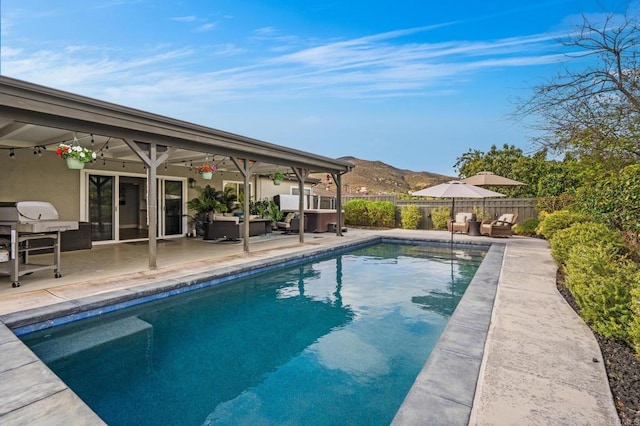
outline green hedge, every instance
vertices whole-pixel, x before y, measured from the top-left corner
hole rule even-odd
[[[566,210],[560,210],[546,215],[540,223],[536,231],[537,234],[542,236],[548,240],[552,239],[554,234],[560,230],[568,228],[575,223],[584,222],[589,220],[586,215]]]
[[[640,235],[640,165],[636,164],[624,168],[619,172],[597,182],[593,185],[582,187],[578,194],[581,208],[587,214],[591,215],[598,221],[624,231],[630,231],[638,239]]]
[[[418,205],[405,205],[400,208],[401,220],[401,227],[404,229],[419,229],[419,227],[422,216],[420,208]]]
[[[571,248],[580,245],[586,245],[590,246],[611,244],[616,250],[616,254],[622,255],[624,251],[624,242],[620,232],[609,228],[605,225],[593,222],[586,222],[582,223],[575,223],[569,227],[558,231],[554,234],[550,241],[551,253],[558,264],[564,264],[567,260]]]
[[[369,220],[368,209],[368,201],[362,200],[351,200],[344,204],[344,210],[345,224],[348,225],[354,226],[358,225],[363,226],[370,226]]]
[[[540,221],[536,218],[529,218],[518,224],[517,223],[514,229],[514,232],[519,235],[531,236],[536,235],[536,229],[538,228]]]
[[[345,217],[345,224],[353,226],[365,226],[386,227],[390,228],[395,226],[395,206],[393,202],[383,201],[351,200],[344,205]]]
[[[633,316],[631,322],[629,326],[629,338],[630,342],[636,353],[636,354],[640,355],[640,285],[636,285],[631,291],[631,309]]]
[[[631,333],[632,314],[631,305],[631,291],[640,283],[640,272],[637,265],[632,261],[618,254],[618,247],[610,244],[579,244],[570,249],[564,269],[566,276],[566,285],[572,293],[580,309],[580,313],[584,320],[597,332],[604,336],[629,341]]]
[[[446,229],[447,220],[450,218],[450,209],[447,207],[440,207],[431,210],[431,218],[434,229]]]

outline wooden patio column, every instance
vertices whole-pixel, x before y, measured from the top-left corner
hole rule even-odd
[[[336,184],[336,190],[337,188],[336,197],[336,217],[337,221],[336,230],[336,236],[343,236],[342,229],[342,189],[341,180],[342,174],[338,173],[332,174],[331,175]]]
[[[158,157],[158,146],[155,142],[149,143],[143,143],[132,140],[124,139],[125,143],[129,146],[144,163],[147,168],[147,199],[148,244],[148,254],[149,268],[154,270],[157,266],[157,225],[158,221],[157,200],[157,167],[162,165],[177,148],[160,146],[167,149]]]
[[[298,180],[299,194],[299,239],[300,243],[304,243],[304,231],[305,227],[304,208],[304,184],[306,179],[310,173],[310,170],[301,168],[291,167],[296,176]]]
[[[244,180],[244,189],[245,187],[243,212],[244,210],[243,227],[243,247],[245,252],[249,252],[249,237],[250,233],[249,212],[249,204],[251,195],[249,191],[249,183],[250,177],[253,171],[259,162],[242,158],[229,157],[243,176]]]

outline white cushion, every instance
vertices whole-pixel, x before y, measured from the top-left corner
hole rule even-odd
[[[502,214],[498,219],[498,221],[503,222],[512,223],[514,214]]]
[[[466,222],[468,213],[457,213],[455,217],[455,223],[462,223]]]
[[[224,221],[235,222],[237,225],[239,222],[239,218],[237,217],[229,217],[217,214],[213,217],[214,222],[215,221]]]

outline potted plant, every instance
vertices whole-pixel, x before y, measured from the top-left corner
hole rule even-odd
[[[206,163],[198,167],[198,173],[200,173],[203,179],[207,180],[211,180],[213,176],[213,174],[217,169],[215,165],[211,165]]]
[[[280,210],[278,205],[272,200],[270,200],[268,206],[267,213],[268,217],[271,221],[272,230],[273,229],[277,229],[277,222],[282,220],[283,216],[283,214]]]
[[[273,181],[274,185],[280,185],[281,183],[284,179],[284,175],[280,172],[275,172],[273,175]]]
[[[83,169],[85,164],[95,159],[97,155],[93,151],[75,144],[73,145],[61,143],[56,150],[56,154],[61,158],[65,160],[69,169]]]
[[[220,195],[219,200],[226,208],[225,212],[232,212],[238,208],[238,197],[235,191],[236,191],[234,187],[228,186],[224,190],[220,191]]]
[[[195,211],[195,215],[191,217],[191,219],[195,225],[197,235],[204,235],[204,225],[212,221],[212,216],[214,212],[220,212],[223,208],[226,212],[226,206],[222,201],[222,192],[217,190],[209,185],[199,189],[199,196],[187,202],[187,207],[191,210]]]

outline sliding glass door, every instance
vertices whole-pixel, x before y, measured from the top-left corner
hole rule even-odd
[[[184,215],[183,208],[184,203],[183,190],[183,182],[174,180],[162,179],[159,182],[159,189],[162,189],[162,197],[159,198],[161,206],[160,215],[164,219],[159,222],[159,230],[164,230],[158,234],[164,236],[183,234]]]
[[[131,241],[148,239],[147,182],[145,175],[121,174],[115,173],[86,171],[84,184],[86,188],[85,199],[85,214],[82,220],[92,222],[92,240],[96,242],[113,241]],[[157,237],[162,237],[183,235],[185,227],[185,191],[186,179],[160,177],[157,182],[158,186],[158,198]]]
[[[91,224],[92,241],[106,241],[115,239],[114,228],[115,215],[114,214],[114,197],[115,177],[111,176],[93,175],[88,175],[88,220]]]

